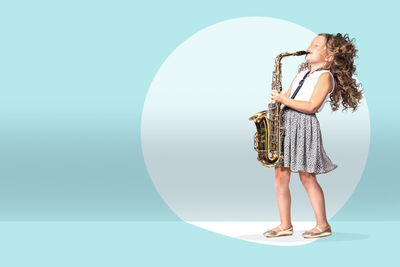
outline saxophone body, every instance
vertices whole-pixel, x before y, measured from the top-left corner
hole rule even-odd
[[[258,159],[265,167],[273,167],[281,161],[283,155],[282,146],[283,139],[282,116],[282,112],[283,108],[281,104],[274,101],[271,101],[268,105],[268,109],[257,113],[248,119],[254,121],[257,131],[254,136],[254,148],[258,153]],[[276,90],[278,93],[282,91],[281,76],[282,78],[281,67],[281,59],[288,56],[298,56],[306,54],[308,53],[305,51],[297,51],[299,52],[289,53],[285,52],[278,55],[275,60],[275,68],[272,77],[272,90]]]

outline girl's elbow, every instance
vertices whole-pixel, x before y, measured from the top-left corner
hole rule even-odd
[[[317,112],[319,108],[319,106],[312,105],[311,108],[310,113],[312,113],[312,114]]]

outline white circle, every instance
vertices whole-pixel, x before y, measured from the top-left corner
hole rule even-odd
[[[306,49],[317,34],[301,26],[284,20],[264,17],[244,17],[221,22],[203,29],[186,40],[171,53],[162,65],[152,81],[143,108],[141,133],[143,153],[146,166],[153,183],[161,197],[176,215],[183,220],[216,232],[207,222],[251,222],[258,221],[263,222],[280,221],[274,185],[274,170],[261,165],[253,148],[253,137],[256,130],[254,123],[247,118],[266,108],[270,98],[272,74],[276,56],[283,52],[293,52]],[[317,116],[320,122],[324,147],[328,155],[339,167],[329,173],[316,176],[324,191],[328,219],[335,215],[343,206],[352,194],[363,172],[368,154],[370,133],[368,108],[365,99],[356,113],[331,112],[329,102]],[[293,221],[315,221],[314,213],[306,192],[300,181],[297,173],[291,173],[291,216]],[[282,86],[287,90],[301,62],[305,62],[304,56],[293,56],[282,59]],[[232,234],[220,230],[220,233],[236,237],[245,236],[244,232]],[[267,242],[256,238],[246,238],[255,242]]]

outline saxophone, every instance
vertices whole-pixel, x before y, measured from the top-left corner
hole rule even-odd
[[[265,167],[273,167],[281,161],[283,155],[282,148],[283,134],[282,123],[282,114],[283,106],[273,100],[268,105],[268,109],[257,113],[248,119],[254,121],[257,131],[254,136],[254,148],[258,153],[258,159]],[[282,53],[277,56],[275,60],[275,70],[273,71],[272,82],[272,90],[276,90],[278,93],[282,91],[281,78],[281,59],[288,56],[299,56],[309,53],[305,51],[298,51],[293,53]]]

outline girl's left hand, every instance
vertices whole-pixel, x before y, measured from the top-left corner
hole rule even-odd
[[[271,95],[271,99],[277,101],[275,102],[283,103],[284,99],[287,98],[286,94],[283,89],[279,94],[276,90],[272,90]]]

